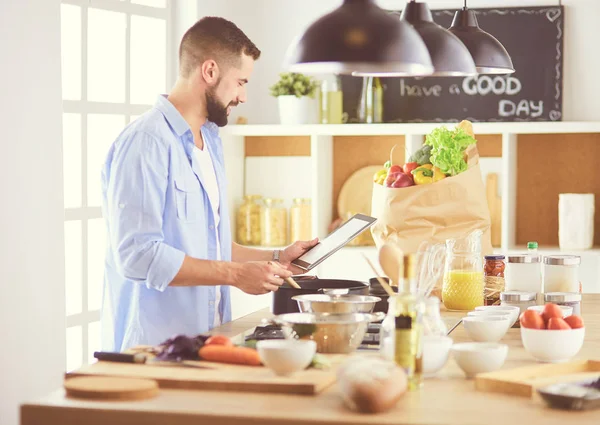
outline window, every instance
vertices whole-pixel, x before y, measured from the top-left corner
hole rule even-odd
[[[100,171],[108,149],[123,127],[151,108],[158,93],[165,93],[167,87],[170,51],[169,42],[171,7],[168,0],[63,0],[61,6],[62,77],[65,234],[67,370],[72,370],[93,361],[93,353],[100,347],[100,311],[102,299],[103,271],[105,252],[105,230],[101,209]]]

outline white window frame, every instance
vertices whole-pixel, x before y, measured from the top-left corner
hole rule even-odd
[[[173,9],[172,0],[166,0],[166,8],[158,8],[134,4],[129,0],[62,0],[61,4],[78,5],[81,9],[81,100],[63,100],[63,113],[75,113],[81,115],[81,190],[82,202],[81,207],[64,209],[64,221],[81,221],[81,240],[82,248],[81,252],[82,312],[77,314],[66,315],[66,328],[81,326],[82,332],[82,365],[86,365],[88,361],[88,332],[89,324],[100,320],[100,310],[88,310],[88,226],[89,220],[102,219],[102,207],[88,206],[87,179],[88,174],[87,157],[87,120],[88,114],[119,114],[125,116],[125,124],[129,123],[132,115],[140,115],[150,109],[152,105],[131,104],[130,100],[131,36],[131,16],[136,15],[162,19],[166,20],[166,75],[165,88],[172,81],[173,73],[173,38],[172,34],[173,18]],[[125,81],[125,101],[121,103],[95,102],[87,101],[87,37],[88,27],[87,22],[88,8],[102,9],[126,14]]]

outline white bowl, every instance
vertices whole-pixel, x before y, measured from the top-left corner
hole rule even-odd
[[[480,373],[491,372],[497,370],[504,364],[508,351],[508,346],[504,344],[492,343],[462,343],[451,346],[451,351],[456,362],[469,379]]]
[[[443,336],[428,335],[423,337],[422,369],[424,376],[430,376],[434,374],[442,368],[446,364],[453,341],[449,336]]]
[[[558,330],[530,329],[521,327],[521,339],[525,350],[540,362],[557,363],[569,361],[572,358],[579,352],[584,342],[585,328],[565,330]]]
[[[569,306],[563,306],[559,305],[558,307],[562,310],[563,316],[563,318],[572,315],[573,311],[573,307]],[[534,306],[531,306],[526,309],[530,310],[534,310],[540,314],[542,314],[545,306],[543,305],[538,305]]]
[[[491,306],[480,306],[475,308],[475,311],[483,311],[491,313],[500,313],[507,312],[512,313],[512,321],[511,328],[519,318],[521,312],[519,307],[515,306],[510,306],[506,305],[502,306],[496,305]]]
[[[309,340],[282,339],[280,340],[263,340],[257,342],[256,347],[263,364],[280,376],[287,376],[304,369],[311,363],[316,351],[317,345],[315,341]]]
[[[510,316],[503,316],[485,315],[483,316],[468,316],[463,318],[463,325],[467,333],[471,339],[477,342],[496,342],[503,338],[511,325],[511,320]]]

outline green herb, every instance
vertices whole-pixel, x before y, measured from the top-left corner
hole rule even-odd
[[[322,355],[318,353],[316,353],[313,358],[311,363],[309,366],[310,368],[321,369],[327,369],[331,367],[331,363],[329,359]]]
[[[289,95],[293,95],[299,98],[303,96],[314,97],[317,86],[317,82],[310,77],[297,73],[281,73],[279,81],[270,88],[271,95],[275,97]]]
[[[292,325],[292,327],[293,331],[298,339],[303,338],[303,337],[312,335],[317,329],[317,326],[314,324],[308,324],[296,323]]]
[[[472,144],[476,143],[476,140],[460,128],[455,128],[454,130],[450,130],[444,127],[438,127],[431,132],[426,138],[425,144],[432,146],[430,160],[433,165],[437,167],[444,173],[453,176],[467,170],[467,164],[464,158],[465,154],[465,149]]]

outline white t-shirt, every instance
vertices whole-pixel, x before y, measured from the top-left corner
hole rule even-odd
[[[205,143],[204,145],[204,149],[201,149],[194,147],[195,156],[199,164],[205,184],[205,189],[210,200],[210,201],[215,219],[215,233],[217,244],[217,260],[221,260],[219,235],[218,228],[220,220],[219,210],[220,202],[218,185],[214,168],[210,154]],[[220,290],[220,286],[216,286],[215,314],[213,326],[220,326],[222,319],[219,314],[221,297]]]

